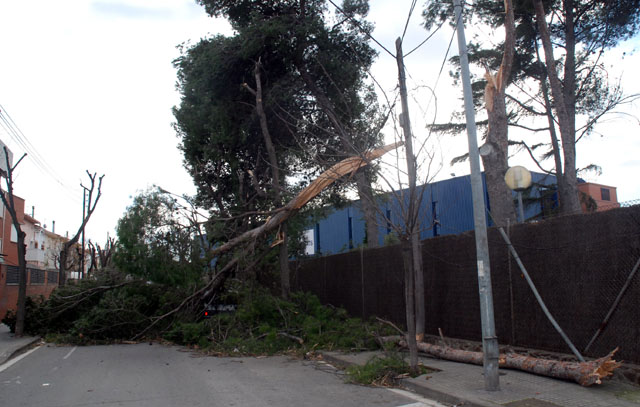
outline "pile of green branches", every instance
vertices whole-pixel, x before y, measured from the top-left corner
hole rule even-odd
[[[388,326],[376,321],[366,321],[349,317],[344,309],[322,305],[317,297],[311,294],[293,293],[289,300],[284,300],[260,285],[250,288],[236,280],[228,280],[215,302],[235,305],[236,311],[216,314],[207,319],[203,316],[204,304],[197,302],[184,306],[185,298],[193,297],[196,288],[182,288],[127,278],[118,273],[104,273],[95,278],[57,288],[48,299],[29,299],[26,308],[25,331],[32,335],[39,335],[50,341],[74,344],[114,343],[133,339],[163,339],[174,343],[198,347],[216,354],[266,355],[293,351],[305,353],[315,349],[365,350],[378,348],[375,338],[395,333]],[[10,326],[15,323],[15,316],[9,313],[3,321]]]
[[[366,322],[358,318],[350,318],[343,309],[322,305],[316,296],[306,293],[293,293],[288,301],[273,295],[265,289],[255,289],[240,292],[237,296],[238,309],[232,313],[221,313],[196,323],[178,323],[164,336],[167,340],[186,345],[194,345],[217,354],[267,355],[286,352],[306,353],[315,349],[365,350],[379,348],[375,338],[393,333],[388,326],[375,321]]]
[[[41,297],[34,299],[28,298],[26,304],[25,332],[32,335],[40,335],[51,341],[78,344],[115,342],[129,339],[149,325],[157,315],[161,315],[176,307],[182,297],[187,295],[185,291],[157,284],[151,284],[141,280],[127,279],[116,273],[104,273],[93,279],[84,280],[76,284],[68,284],[55,290],[47,301]],[[15,323],[15,315],[9,312],[3,320],[11,328]],[[159,326],[158,331],[167,327],[168,322],[163,326]],[[189,317],[187,313],[182,317]]]

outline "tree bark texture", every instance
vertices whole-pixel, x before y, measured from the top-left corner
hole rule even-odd
[[[617,348],[606,356],[592,361],[582,362],[574,362],[544,359],[512,353],[499,354],[499,367],[513,369],[555,378],[574,381],[583,386],[590,386],[594,384],[601,384],[602,380],[612,375],[614,370],[622,364],[612,359]],[[439,358],[452,361],[479,365],[483,365],[483,353],[452,348],[423,342],[419,342],[417,346],[420,351]],[[395,342],[404,347],[408,347],[406,340],[398,336],[391,339],[383,339],[384,342]]]
[[[258,227],[247,231],[240,235],[228,241],[216,248],[210,250],[210,255],[215,256],[227,252],[244,243],[255,239],[271,231],[276,229],[285,221],[296,213],[307,203],[321,192],[325,188],[341,177],[348,174],[353,174],[360,168],[365,166],[371,161],[380,157],[387,152],[397,148],[403,143],[394,143],[378,149],[365,153],[361,156],[356,156],[345,159],[336,164],[321,174],[308,186],[293,199],[265,221],[265,223]]]
[[[405,311],[408,334],[408,343],[405,343],[409,350],[410,356],[410,368],[413,373],[417,372],[418,364],[418,351],[416,337],[416,320],[415,303],[413,259],[412,252],[412,244],[410,240],[403,240],[402,245],[402,254],[404,270]]]
[[[290,270],[289,266],[288,245],[288,239],[287,224],[285,221],[281,226],[280,230],[282,241],[279,248],[280,281],[281,287],[281,295],[283,299],[288,299],[291,291],[290,284]]]
[[[13,186],[13,171],[27,154],[25,153],[11,168],[9,157],[9,152],[6,146],[3,149],[7,171],[6,175],[7,193],[0,189],[0,199],[3,206],[10,215],[12,225],[16,231],[17,235],[18,271],[18,291],[15,333],[18,336],[22,336],[24,332],[27,276],[26,259],[26,248],[24,243],[26,234],[22,230],[18,218],[14,199]]]
[[[565,25],[566,53],[564,87],[558,76],[553,53],[553,47],[545,16],[542,0],[533,0],[537,23],[544,51],[546,68],[561,135],[564,164],[564,170],[562,175],[564,184],[564,190],[559,191],[560,197],[560,208],[563,213],[575,213],[581,210],[577,186],[575,137],[575,38],[573,20],[573,1],[565,0],[564,4],[566,21]]]
[[[377,211],[375,203],[375,199],[371,185],[371,181],[367,176],[366,171],[359,171],[355,177],[358,194],[360,198],[360,206],[364,215],[367,237],[367,247],[372,248],[379,247],[379,226],[377,220]]]
[[[549,93],[549,88],[547,84],[547,78],[545,74],[541,81],[541,90],[543,97],[549,129],[550,139],[552,147],[558,187],[558,191],[561,191],[560,194],[564,193],[565,189],[563,176],[564,172],[562,165],[561,151],[557,135],[550,96]],[[542,64],[538,50],[537,43],[536,44],[536,53],[537,61]]]
[[[505,99],[505,90],[508,83],[513,61],[515,41],[515,29],[513,9],[511,0],[505,0],[505,40],[504,51],[501,65],[496,75],[491,75],[488,71],[485,75],[487,82],[485,89],[485,104],[488,116],[488,130],[485,144],[491,147],[486,154],[482,155],[484,169],[490,209],[493,219],[497,226],[504,226],[510,223],[515,223],[517,219],[511,191],[506,184],[504,177],[508,168],[508,123]]]
[[[278,163],[276,152],[270,132],[268,127],[266,114],[264,109],[261,76],[261,64],[259,60],[255,65],[254,73],[256,84],[256,89],[254,93],[256,100],[256,110],[259,118],[261,130],[263,136],[269,159],[269,163],[272,177],[272,186],[274,202],[276,206],[282,205],[281,191],[284,190],[284,182],[281,183],[280,176],[280,169]],[[290,292],[290,278],[289,261],[287,239],[287,230],[286,223],[281,224],[281,237],[282,241],[279,250],[279,260],[281,287],[281,294],[284,299],[288,299]]]
[[[424,292],[423,262],[419,235],[420,231],[419,204],[422,198],[418,196],[417,185],[417,165],[412,143],[413,138],[411,129],[406,82],[405,68],[403,59],[402,38],[396,38],[396,59],[398,70],[398,78],[402,111],[401,122],[405,143],[405,149],[407,165],[407,172],[409,187],[409,201],[404,221],[406,230],[411,247],[411,262],[412,276],[411,280],[413,297],[411,302],[414,314],[415,332],[412,337],[418,336],[421,340],[424,335],[424,329],[426,317]],[[409,308],[409,302],[405,305]]]
[[[96,173],[92,174],[86,171],[91,181],[91,186],[88,190],[88,209],[86,215],[76,233],[72,238],[63,244],[60,254],[59,269],[59,286],[64,286],[66,283],[66,275],[68,255],[69,251],[79,240],[81,234],[93,213],[101,196],[101,186],[104,175],[100,176],[98,180],[97,191],[95,191],[95,187]],[[93,192],[97,192],[94,200],[93,198]]]
[[[19,281],[17,305],[16,317],[15,336],[22,336],[24,333],[24,325],[26,310],[25,311],[26,299],[27,273],[26,261],[25,254],[26,256],[25,243],[25,234],[18,225],[16,228],[18,236],[17,241],[17,245],[19,268]]]

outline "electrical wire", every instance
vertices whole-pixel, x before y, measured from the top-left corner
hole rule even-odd
[[[0,126],[11,139],[25,151],[33,164],[41,173],[48,176],[66,191],[65,196],[76,203],[80,201],[77,197],[77,191],[65,184],[57,173],[46,161],[20,129],[2,105],[0,105]]]
[[[417,0],[413,0],[409,11],[405,25],[402,36],[401,37],[401,41],[404,41],[404,37],[405,37],[408,26],[412,15],[416,6]]]
[[[345,13],[343,9],[338,6],[333,0],[328,0],[336,9],[355,24],[359,28],[361,32],[367,36],[372,40],[392,57],[395,59],[396,55],[390,51],[383,45],[365,29],[361,26],[359,22],[352,17]]]
[[[22,142],[22,144],[26,152],[28,152],[42,167],[44,169],[51,173],[56,178],[60,178],[56,172],[46,161],[24,134],[11,117],[4,107],[0,103],[0,115],[5,116],[10,120],[10,126],[14,131],[16,135]]]
[[[433,37],[440,29],[443,26],[444,22],[441,22],[435,30],[428,35],[426,39],[421,42],[420,44],[404,55],[405,58],[418,49]]]

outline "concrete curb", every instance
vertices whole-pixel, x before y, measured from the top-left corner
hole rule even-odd
[[[29,349],[35,344],[41,341],[41,337],[32,337],[22,343],[14,348],[8,350],[0,354],[0,365],[2,365],[19,355],[25,352]]]
[[[480,400],[450,394],[429,387],[426,375],[414,378],[400,379],[400,386],[422,396],[436,401],[454,406],[477,407],[496,407],[497,404]],[[355,363],[340,355],[321,352],[320,353],[325,361],[334,365],[339,368],[343,369],[357,363]]]

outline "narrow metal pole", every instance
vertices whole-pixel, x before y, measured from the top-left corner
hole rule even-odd
[[[545,314],[554,327],[574,354],[581,362],[585,361],[583,357],[573,344],[554,318],[546,306],[529,275],[513,246],[509,238],[501,226],[499,230],[501,234],[524,276],[534,295]]]
[[[480,168],[474,109],[472,97],[466,42],[461,15],[462,11],[460,0],[454,0],[455,17],[457,22],[457,31],[462,80],[464,95],[466,123],[468,137],[474,219],[477,259],[479,289],[481,313],[485,391],[499,391],[499,376],[498,372],[499,362],[499,351],[495,328],[492,292],[484,197]]]
[[[525,222],[522,197],[522,192],[520,191],[517,192],[518,198],[519,207],[520,223],[524,223]]]

